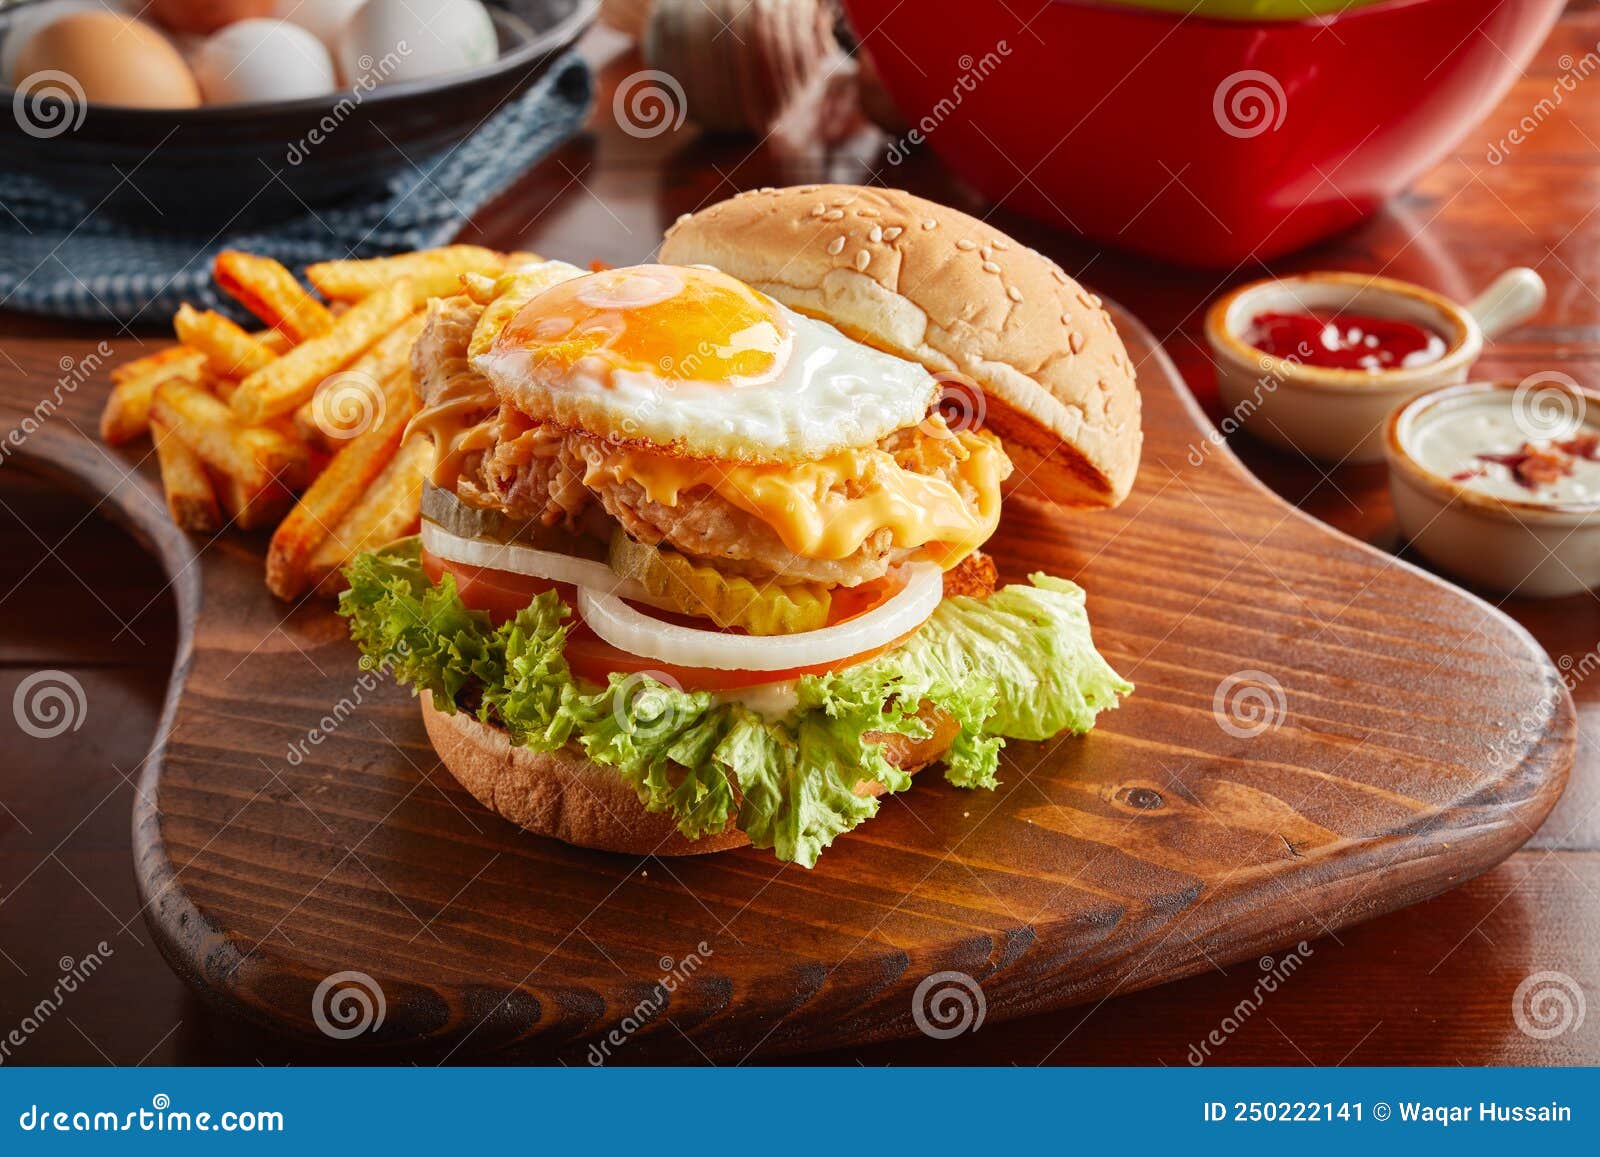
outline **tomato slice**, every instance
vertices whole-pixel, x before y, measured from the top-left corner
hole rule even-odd
[[[631,654],[606,642],[578,620],[570,627],[564,654],[572,674],[583,680],[603,687],[611,673],[648,673],[685,690],[727,690],[794,680],[806,675],[820,675],[844,669],[878,656],[905,641],[915,630],[880,646],[827,663],[775,671],[730,670],[681,666]],[[421,563],[430,580],[437,583],[446,573],[454,577],[458,593],[466,607],[487,612],[496,624],[506,621],[522,610],[538,595],[553,588],[568,605],[576,606],[575,589],[569,584],[448,561],[423,550]]]
[[[575,590],[571,585],[505,571],[473,566],[442,559],[424,549],[421,559],[424,571],[432,582],[437,583],[447,574],[454,578],[458,594],[468,608],[487,612],[496,624],[509,620],[529,605],[536,596],[554,588],[568,605],[576,605]]]

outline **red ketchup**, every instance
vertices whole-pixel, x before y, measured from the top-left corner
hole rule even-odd
[[[1374,372],[1425,365],[1439,360],[1446,352],[1446,341],[1434,331],[1410,322],[1341,312],[1320,311],[1303,313],[1264,312],[1254,317],[1243,339],[1250,345],[1273,356],[1317,367]]]

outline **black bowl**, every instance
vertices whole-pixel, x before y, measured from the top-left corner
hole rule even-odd
[[[381,86],[359,95],[350,91],[291,101],[215,106],[178,110],[71,104],[44,93],[0,89],[14,116],[0,118],[0,153],[15,170],[36,176],[87,207],[122,218],[187,231],[228,223],[255,223],[298,214],[369,188],[376,190],[389,178],[459,141],[536,79],[593,22],[600,0],[502,0],[488,7],[499,37],[499,59],[480,68],[427,79]],[[17,7],[0,16],[2,37]]]

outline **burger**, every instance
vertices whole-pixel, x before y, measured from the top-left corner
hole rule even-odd
[[[673,856],[752,845],[804,866],[934,764],[958,788],[994,788],[1002,743],[1083,732],[1133,688],[1095,651],[1080,588],[1042,573],[1002,587],[982,547],[998,529],[1003,497],[1022,490],[1071,507],[1117,504],[1133,482],[1141,443],[1135,375],[1108,314],[1055,264],[979,220],[897,190],[842,185],[751,191],[676,222],[653,264],[591,272],[550,260],[492,279],[466,276],[462,295],[433,301],[411,359],[420,407],[414,422],[436,448],[423,496],[421,534],[353,561],[340,608],[366,657],[418,691],[426,730],[444,765],[484,805],[525,829],[587,848]]]

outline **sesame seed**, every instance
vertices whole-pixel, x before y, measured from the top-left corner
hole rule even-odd
[[[862,207],[856,210],[858,216],[866,218],[875,218],[879,216],[878,211],[870,207]]]
[[[1010,299],[1014,302],[1020,303],[1023,299],[1021,292],[1016,286],[1008,287],[1007,294]]]
[[[841,207],[851,204],[856,198],[847,196],[834,199],[832,203],[834,206]]]
[[[1077,354],[1081,353],[1085,345],[1085,340],[1081,332],[1074,331],[1070,336],[1069,341],[1069,348],[1073,354]]]
[[[956,244],[958,249],[965,251],[970,251],[976,248],[976,244],[967,239],[960,239]]]
[[[982,267],[985,272],[993,274],[999,274],[1001,270],[999,265],[992,260],[988,260],[983,263]]]
[[[883,231],[883,239],[887,241],[892,241],[899,237],[903,231],[902,227],[894,226]]]
[[[1071,313],[1063,313],[1060,317],[1060,322],[1064,325],[1070,324],[1071,320]]]
[[[880,226],[874,225],[868,235],[872,243],[881,243],[885,234]]]
[[[1063,271],[1057,266],[1052,269],[1052,275],[1058,283],[1066,284],[1068,280]]]
[[[1002,251],[1005,251],[1009,249],[1009,245],[1002,239],[994,239],[991,243],[994,249]]]
[[[1096,295],[1091,294],[1089,300],[1093,309],[1100,309],[1102,305],[1102,300]]]
[[[835,221],[841,219],[844,215],[843,211],[839,209],[830,209],[822,214],[822,219],[826,221]]]
[[[691,214],[687,213],[683,213],[676,219],[678,224],[683,224],[691,219]]]
[[[921,226],[924,230],[931,230],[937,227],[938,223],[936,219],[929,218],[922,221]]]
[[[854,264],[858,271],[865,271],[869,266],[871,259],[871,254],[867,249],[861,249],[856,255]]]
[[[809,215],[813,217],[821,217],[826,211],[826,206],[821,203],[816,203],[812,208]]]
[[[845,235],[841,234],[833,239],[827,246],[828,253],[836,256],[841,253],[846,243],[847,239]]]
[[[776,193],[776,188],[771,186],[764,186],[759,189],[759,193],[768,195]]]

